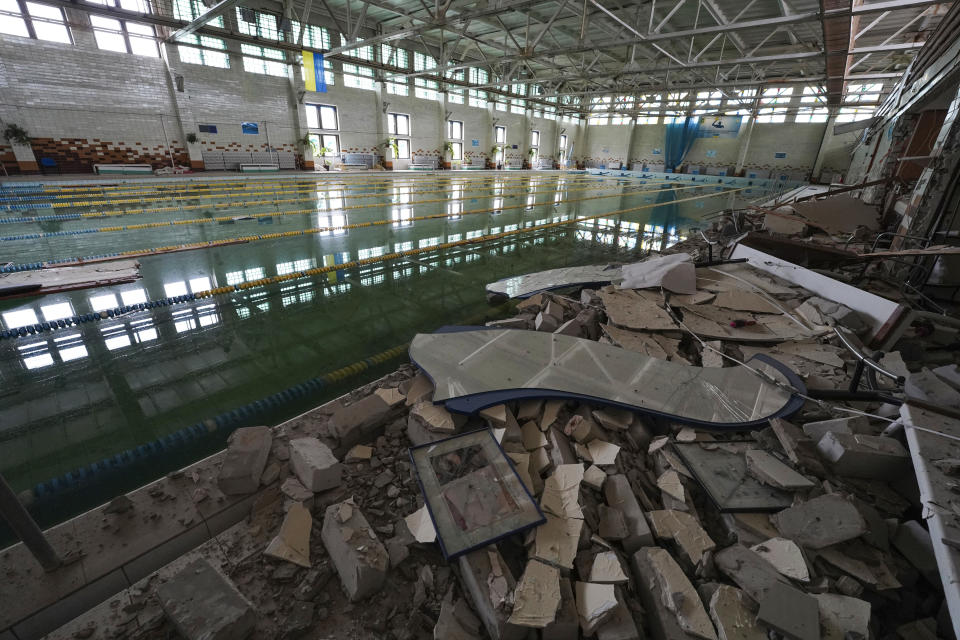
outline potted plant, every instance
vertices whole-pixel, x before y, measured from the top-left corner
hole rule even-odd
[[[199,139],[196,133],[192,132],[186,134],[186,140],[188,144],[193,144],[198,143]]]
[[[452,141],[445,141],[443,148],[443,155],[444,159],[443,163],[444,169],[450,170],[452,167],[453,145]],[[450,160],[447,159],[449,155]]]
[[[320,155],[322,159],[322,165],[326,171],[330,171],[331,165],[327,158],[327,154],[332,153],[333,149],[326,146],[323,146],[316,150],[316,153]]]
[[[490,162],[491,168],[498,168],[496,159],[498,154],[502,151],[503,147],[502,145],[494,145],[491,149],[490,156],[491,154]]]
[[[385,168],[393,170],[393,159],[399,159],[399,147],[396,138],[390,137],[384,142],[384,150],[388,149],[392,151],[392,158],[385,158]]]
[[[5,128],[3,132],[3,137],[12,144],[26,146],[30,145],[31,139],[27,131],[22,127],[16,124],[10,123]]]
[[[533,169],[533,164],[534,158],[536,154],[536,149],[531,147],[528,151],[527,169]]]

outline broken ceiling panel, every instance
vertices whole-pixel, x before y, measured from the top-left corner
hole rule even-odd
[[[621,267],[617,265],[589,265],[583,266],[554,269],[505,278],[486,285],[486,292],[505,295],[511,298],[527,298],[537,293],[574,286],[601,285],[621,281]]]
[[[410,358],[432,378],[436,385],[434,401],[446,401],[447,409],[459,413],[472,413],[489,406],[513,400],[547,397],[583,400],[608,404],[712,428],[741,427],[764,424],[770,418],[794,413],[803,402],[789,391],[791,387],[805,394],[801,380],[774,360],[759,356],[750,363],[779,382],[777,386],[743,368],[705,369],[647,357],[609,345],[569,336],[528,331],[473,328],[417,335],[410,346]]]
[[[410,453],[426,504],[435,526],[438,540],[446,557],[450,559],[491,543],[501,538],[546,522],[543,515],[489,429],[483,429],[411,448]]]

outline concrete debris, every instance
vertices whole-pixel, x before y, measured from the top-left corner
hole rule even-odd
[[[531,420],[538,420],[542,412],[544,405],[544,400],[540,399],[535,399],[533,400],[526,400],[519,403],[518,410],[516,416],[516,420],[524,422]]]
[[[910,468],[910,455],[900,442],[893,438],[882,436],[828,432],[817,442],[817,448],[825,460],[829,462],[834,472],[845,477],[876,479],[895,478]]]
[[[427,544],[435,542],[437,534],[432,519],[426,506],[423,506],[415,512],[405,516],[404,520],[408,529],[418,543]]]
[[[283,495],[293,502],[302,504],[308,508],[313,506],[314,492],[308,489],[294,477],[287,477],[281,485],[280,490]]]
[[[235,495],[251,493],[258,489],[271,450],[273,438],[271,428],[264,426],[240,428],[233,432],[228,440],[228,445],[218,477],[217,485],[225,495]]]
[[[634,567],[644,584],[642,588],[648,589],[654,600],[673,617],[670,626],[677,628],[684,633],[707,640],[716,640],[716,633],[698,593],[680,567],[666,550],[656,547],[647,547],[636,552],[633,557]],[[663,637],[677,637],[674,633]],[[645,607],[650,607],[645,600]],[[665,623],[660,619],[661,626]]]
[[[705,553],[715,549],[716,545],[696,519],[691,515],[682,511],[672,510],[656,510],[647,513],[654,535],[661,540],[668,539],[673,541],[677,546],[683,557],[689,564],[695,567],[700,563]]]
[[[897,628],[898,637],[902,640],[938,640],[937,631],[937,623],[935,619],[931,618],[920,619],[903,625]]]
[[[546,431],[556,423],[560,413],[565,404],[565,400],[546,400],[544,406],[539,425],[542,431]]]
[[[599,440],[593,440],[588,443],[587,447],[591,459],[594,465],[603,466],[615,465],[618,454],[620,450],[620,447],[611,443]]]
[[[516,587],[513,611],[507,622],[515,625],[527,627],[544,628],[555,620],[561,601],[559,570],[536,560],[530,560]]]
[[[397,387],[383,387],[375,390],[373,394],[380,398],[391,408],[397,407],[405,403],[406,397]]]
[[[548,564],[565,569],[572,569],[576,555],[584,520],[576,518],[561,518],[546,512],[546,523],[538,527],[535,534],[532,556]]]
[[[373,451],[372,447],[361,445],[356,445],[347,452],[344,458],[344,462],[354,462],[369,461],[373,455]]]
[[[819,549],[858,537],[866,532],[866,523],[853,503],[849,500],[837,494],[826,494],[784,510],[772,516],[773,523],[784,537],[791,539],[801,546],[812,549]]]
[[[564,434],[575,439],[578,443],[589,443],[591,440],[604,438],[605,434],[598,424],[593,420],[587,417],[580,415],[573,415],[564,427]]]
[[[778,582],[769,589],[759,604],[758,620],[792,640],[820,640],[820,622],[818,601],[814,597],[782,582]]]
[[[422,427],[432,432],[447,435],[455,434],[464,421],[461,416],[449,413],[442,405],[436,405],[428,401],[423,401],[414,405],[410,411],[408,419],[418,422]]]
[[[745,452],[748,472],[765,484],[781,489],[791,491],[800,491],[809,489],[815,486],[813,482],[801,475],[766,451],[757,449],[752,449]]]
[[[655,258],[649,258],[644,261],[624,266],[622,270],[623,281],[618,285],[620,289],[662,288],[678,294],[693,294],[697,292],[696,279],[696,272],[690,255],[686,253],[678,253]]]
[[[464,600],[458,598],[454,600],[451,588],[442,602],[439,615],[433,633],[434,640],[482,640],[481,624]]]
[[[618,602],[616,607],[604,622],[598,627],[596,636],[598,640],[642,640],[642,635],[639,630],[630,609],[625,603],[621,589],[614,589]]]
[[[286,561],[308,568],[312,566],[310,560],[310,537],[313,521],[309,510],[300,503],[294,503],[287,512],[284,519],[279,532],[268,545],[264,552],[267,556]]]
[[[956,390],[960,392],[960,367],[956,364],[952,364],[942,366],[932,369],[932,372],[941,380]]]
[[[878,591],[898,588],[902,585],[896,579],[884,562],[875,557],[866,556],[868,562],[852,556],[857,552],[858,546],[850,546],[847,550],[850,555],[844,553],[838,548],[832,547],[818,551],[818,559],[839,570]],[[861,549],[860,554],[870,553]]]
[[[628,582],[630,580],[624,572],[616,552],[612,551],[605,551],[595,555],[593,561],[590,571],[588,581],[593,583],[610,584],[619,584]]]
[[[554,621],[545,627],[541,634],[541,638],[555,640],[578,640],[580,631],[579,616],[577,609],[572,585],[570,580],[566,578],[560,578],[560,585],[561,603]]]
[[[723,349],[721,341],[708,341],[703,349],[701,353],[701,365],[706,368],[723,368],[725,361],[722,355]]]
[[[790,215],[793,210],[789,207],[780,207],[774,212],[765,214],[763,218],[763,228],[771,233],[790,236],[807,236],[807,224],[803,219]]]
[[[421,402],[432,398],[434,386],[431,380],[425,375],[420,373],[410,381],[405,391],[405,404],[409,407]]]
[[[539,427],[537,423],[533,421],[529,421],[522,426],[522,440],[524,448],[528,451],[532,451],[547,446],[548,442],[546,437]]]
[[[803,425],[803,432],[809,437],[818,442],[825,435],[830,432],[842,434],[851,434],[863,431],[869,427],[869,420],[864,416],[852,416],[850,417],[840,418],[821,421],[809,422]]]
[[[330,419],[330,431],[339,441],[338,453],[342,453],[357,444],[371,441],[383,433],[385,420],[392,407],[381,395],[374,393],[363,398],[349,405],[337,408]]]
[[[532,496],[538,493],[535,486],[533,478],[530,472],[530,455],[525,453],[506,452],[513,463],[513,466],[525,488]]]
[[[610,618],[618,604],[615,593],[615,587],[611,584],[598,584],[577,581],[574,586],[576,603],[582,631],[585,637],[592,636],[600,625]]]
[[[608,506],[622,513],[627,527],[627,536],[621,541],[626,552],[633,553],[641,547],[653,545],[654,541],[653,536],[626,476],[619,474],[608,477],[604,487],[604,494]]]
[[[325,511],[321,534],[322,540],[339,576],[344,591],[351,602],[360,601],[380,591],[384,584],[389,563],[389,555],[360,509],[348,503],[340,503],[329,506]],[[345,512],[341,507],[345,504],[349,509],[348,517],[344,518]]]
[[[540,311],[536,317],[534,327],[536,331],[547,332],[556,332],[560,325],[560,323],[558,319],[544,311]]]
[[[786,579],[782,575],[772,564],[755,552],[739,544],[735,544],[716,553],[713,558],[717,568],[731,579],[752,599],[757,603],[761,602],[772,587],[779,583],[785,583]]]
[[[713,593],[709,601],[709,613],[716,629],[719,640],[768,640],[767,632],[762,626],[756,623],[756,615],[747,597],[740,589],[727,585],[719,585]]]
[[[607,408],[595,410],[592,413],[593,418],[604,428],[615,431],[627,431],[633,422],[633,414],[630,410],[607,407]]]
[[[252,606],[238,591],[232,583],[204,559],[198,559],[190,563],[169,580],[157,587],[157,594],[164,612],[185,640],[240,640],[248,637],[253,633],[257,618]]]
[[[817,601],[819,608],[819,616],[822,640],[846,640],[850,638],[870,638],[869,623],[871,611],[871,605],[866,601],[842,595],[829,594],[815,594],[811,596]]]
[[[607,476],[605,472],[595,465],[591,465],[585,470],[583,478],[583,483],[592,488],[598,491],[602,489]]]
[[[543,493],[541,499],[541,508],[546,512],[562,518],[583,518],[583,513],[579,503],[579,487],[584,475],[584,464],[577,464],[561,465],[556,467],[552,475],[545,481]]]
[[[932,584],[938,584],[939,574],[930,535],[918,521],[912,520],[899,525],[892,539],[893,546]]]
[[[679,502],[685,502],[685,491],[679,475],[676,471],[672,470],[666,471],[657,478],[657,486],[666,494]]]
[[[319,492],[340,486],[342,481],[342,466],[328,446],[317,439],[308,437],[295,439],[290,441],[290,462],[293,470],[302,484],[308,489],[314,492]]]
[[[776,537],[751,547],[751,550],[766,560],[784,576],[804,583],[810,581],[809,568],[801,550],[792,540]]]
[[[487,420],[490,425],[494,427],[501,428],[506,427],[508,423],[507,415],[508,409],[504,403],[483,409],[478,412],[481,417]]]
[[[547,453],[551,464],[556,467],[567,464],[574,464],[578,460],[574,453],[568,440],[559,429],[552,427],[545,431],[548,441]]]
[[[924,367],[919,371],[908,376],[905,382],[904,389],[908,397],[944,407],[955,407],[960,406],[960,391],[949,384],[930,370]]]
[[[473,551],[459,557],[462,584],[475,612],[492,640],[519,640],[526,638],[528,629],[509,623],[509,595],[513,592],[516,585],[514,578],[496,547],[492,546]]]

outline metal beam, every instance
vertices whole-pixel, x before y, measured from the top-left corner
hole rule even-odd
[[[865,4],[853,7],[850,11],[853,15],[860,15],[888,11],[909,9],[939,4],[951,4],[951,1],[937,0],[889,0],[881,2],[876,2],[869,4]]]
[[[173,42],[179,39],[192,34],[212,20],[226,13],[240,1],[238,0],[221,0],[220,2],[193,20],[183,28],[179,29],[166,39],[167,42]]]
[[[907,50],[914,49],[918,49],[923,47],[926,42],[909,42],[905,43],[900,43],[869,46],[857,47],[847,52],[851,55],[882,52]]]

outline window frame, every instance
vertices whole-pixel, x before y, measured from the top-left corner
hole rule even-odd
[[[312,143],[316,145],[315,149],[318,150],[315,153],[316,157],[320,157],[331,158],[340,156],[340,148],[339,133],[328,133],[320,131],[322,132],[309,133],[308,136]],[[327,138],[332,138],[334,144],[333,153],[329,154],[318,154],[319,149],[326,147]]]
[[[388,125],[387,130],[388,134],[395,136],[410,137],[412,134],[412,124],[410,114],[406,114],[397,112],[388,112]],[[406,132],[400,133],[399,134],[397,125],[402,119],[406,124]]]
[[[339,131],[339,115],[336,105],[331,105],[319,103],[304,103],[307,111],[308,128],[324,131]],[[325,127],[323,113],[327,109],[332,110],[335,127]],[[309,113],[312,108],[316,116],[316,126],[309,125],[310,119]]]
[[[456,120],[447,120],[447,137],[451,140],[464,140],[464,125],[463,121]],[[459,135],[455,135],[455,128],[459,128]]]
[[[146,57],[161,57],[156,26],[129,20],[90,14],[91,27],[98,50],[110,51],[118,53],[124,53],[113,49],[106,48],[100,46],[100,42],[97,36],[97,32],[118,33],[122,37],[125,45],[125,53],[133,55],[140,55]],[[148,40],[153,43],[155,53],[148,55],[133,50],[131,38],[138,40]],[[95,19],[109,20],[118,23],[120,27],[119,33],[107,27],[97,27],[94,23]],[[123,8],[120,0],[88,0],[96,4],[118,8]],[[137,25],[146,29],[150,29],[152,36],[135,32],[131,35],[128,23]]]
[[[463,161],[463,144],[462,140],[460,141],[451,141],[452,148],[451,157],[452,161]]]
[[[73,45],[75,44],[72,32],[67,22],[65,14],[62,8],[36,3],[32,3],[27,0],[11,0],[17,7],[19,14],[8,12],[1,14],[12,20],[19,20],[27,34],[4,31],[0,31],[0,34],[18,37],[27,37],[35,40]],[[39,37],[34,21],[43,23],[61,26],[66,34],[66,40]],[[44,8],[59,12],[60,16],[59,22],[49,17],[34,16],[29,9],[28,4],[35,4]]]
[[[530,146],[533,147],[539,148],[540,145],[541,133],[539,130],[533,129],[531,131]]]
[[[505,145],[506,141],[507,127],[504,125],[494,125],[494,144],[500,144]],[[502,136],[498,134],[502,132]]]

